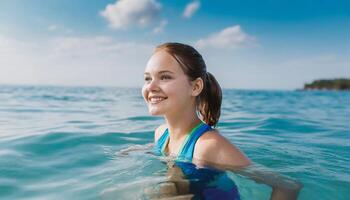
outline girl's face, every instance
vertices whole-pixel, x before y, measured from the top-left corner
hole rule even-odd
[[[142,91],[143,96],[148,106],[149,111],[151,115],[162,115],[179,112],[184,109],[189,108],[189,106],[193,106],[195,97],[193,95],[191,83],[181,68],[181,67],[173,57],[164,50],[160,50],[153,54],[147,64],[144,75],[145,81]]]

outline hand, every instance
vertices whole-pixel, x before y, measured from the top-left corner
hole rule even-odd
[[[299,192],[302,187],[302,184],[296,182],[296,184],[301,184],[297,186],[299,187],[297,187],[292,189],[287,189],[279,187],[273,187],[272,189],[271,200],[296,200],[298,198]]]

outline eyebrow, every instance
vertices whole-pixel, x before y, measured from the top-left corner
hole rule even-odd
[[[174,74],[174,72],[166,70],[161,70],[163,71],[159,71],[158,74],[160,74],[169,73]],[[144,75],[148,75],[151,73],[145,72]]]

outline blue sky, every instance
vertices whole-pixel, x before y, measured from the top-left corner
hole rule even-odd
[[[304,83],[321,78],[336,78],[341,77],[350,78],[350,5],[349,1],[313,0],[271,0],[267,1],[249,0],[244,1],[232,0],[219,1],[155,0],[73,0],[30,0],[0,0],[0,84],[80,85],[87,86],[117,86],[140,87],[143,83],[143,70],[154,47],[162,42],[173,41],[188,43],[196,47],[203,55],[207,63],[208,70],[214,74],[224,88],[259,89],[292,89],[301,88]]]

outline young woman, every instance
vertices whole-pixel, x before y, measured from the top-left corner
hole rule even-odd
[[[220,134],[218,130],[213,128],[218,122],[220,115],[222,96],[221,88],[212,74],[207,71],[205,62],[200,54],[192,47],[188,45],[177,43],[166,43],[157,47],[148,62],[144,73],[145,81],[142,91],[144,99],[147,103],[150,114],[164,116],[166,123],[160,126],[156,129],[154,138],[156,150],[164,155],[173,157],[177,160],[184,160],[192,162],[199,166],[205,166],[209,164],[216,166],[225,166],[224,169],[240,169],[251,165],[251,161],[235,146]],[[275,185],[273,187],[275,193],[279,199],[288,199],[283,197]]]

